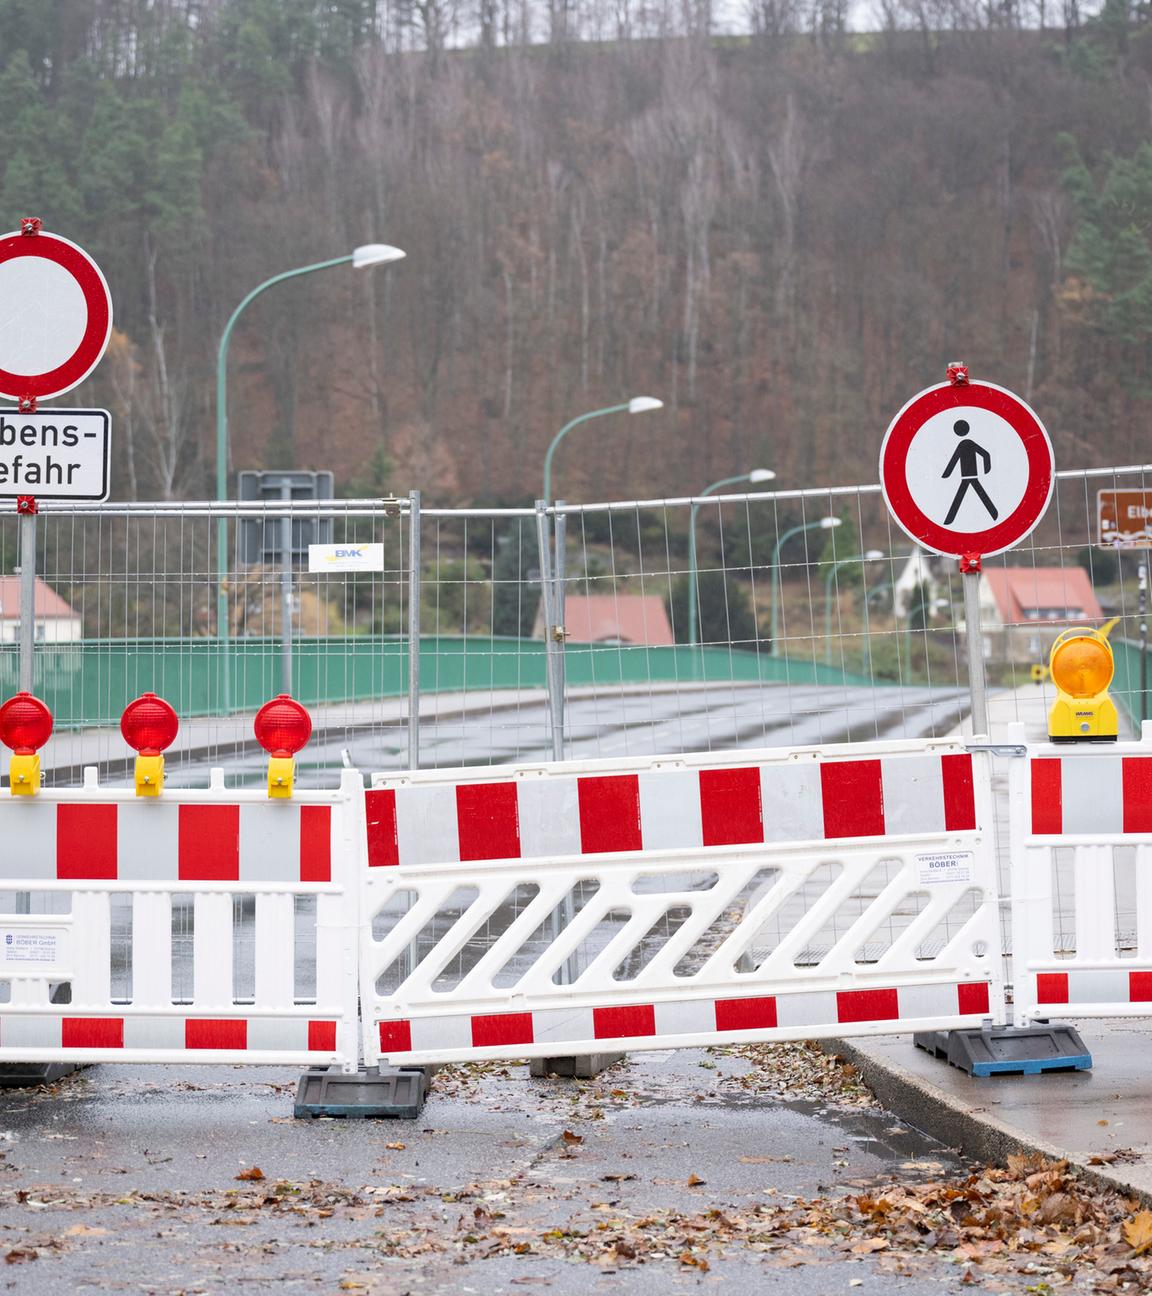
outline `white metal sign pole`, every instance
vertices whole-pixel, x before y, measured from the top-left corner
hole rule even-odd
[[[37,509],[34,500],[22,497],[18,502],[19,520],[20,598],[19,672],[21,692],[34,692],[34,666]]]
[[[985,663],[982,631],[980,621],[979,590],[981,560],[977,554],[960,559],[963,593],[972,726],[973,736],[988,736],[989,728]]]

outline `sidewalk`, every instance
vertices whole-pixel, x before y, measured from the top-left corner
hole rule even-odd
[[[1076,1163],[1090,1177],[1152,1205],[1152,1047],[1147,1019],[1074,1021],[1094,1059],[1093,1071],[975,1079],[914,1047],[909,1036],[839,1041],[835,1050],[856,1064],[879,1099],[912,1125],[979,1160],[1001,1162],[1009,1155],[1031,1152]],[[1008,724],[1023,720],[1029,739],[1045,737],[1050,688],[1031,685],[993,695],[989,706],[992,740],[1006,740]]]

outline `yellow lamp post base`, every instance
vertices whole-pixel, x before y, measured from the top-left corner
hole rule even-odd
[[[41,787],[41,766],[39,754],[17,754],[13,755],[10,766],[10,791],[12,795],[29,796],[37,794]]]
[[[272,756],[269,761],[268,780],[268,794],[270,798],[282,799],[291,797],[293,792],[294,778],[294,757]]]
[[[162,755],[138,755],[135,764],[135,787],[136,795],[142,797],[158,797],[163,790],[164,776],[164,759]]]

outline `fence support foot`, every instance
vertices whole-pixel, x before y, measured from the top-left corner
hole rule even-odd
[[[54,1083],[62,1078],[83,1068],[84,1064],[72,1063],[0,1063],[0,1088],[21,1088]]]
[[[1033,1075],[1048,1071],[1087,1070],[1092,1067],[1092,1057],[1078,1032],[1066,1023],[1035,1023],[1026,1027],[998,1027],[916,1033],[913,1038],[914,1045],[975,1077],[986,1077],[999,1074]]]
[[[336,1067],[313,1069],[302,1074],[295,1097],[294,1114],[296,1118],[312,1119],[322,1117],[415,1119],[421,1114],[427,1095],[428,1077],[425,1068],[381,1066],[377,1068],[365,1068],[356,1073],[346,1074]]]
[[[545,1078],[549,1076],[586,1079],[595,1077],[608,1068],[626,1057],[624,1052],[607,1052],[577,1056],[563,1056],[551,1058],[536,1058],[530,1060],[530,1075],[535,1078]]]

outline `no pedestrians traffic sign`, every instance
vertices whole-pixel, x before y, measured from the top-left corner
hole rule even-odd
[[[880,451],[880,477],[885,500],[898,525],[920,546],[949,557],[988,556],[1010,549],[1033,530],[1047,509],[1054,482],[1054,457],[1048,434],[1034,411],[1015,394],[988,382],[947,382],[921,391],[903,407],[889,426]]]

